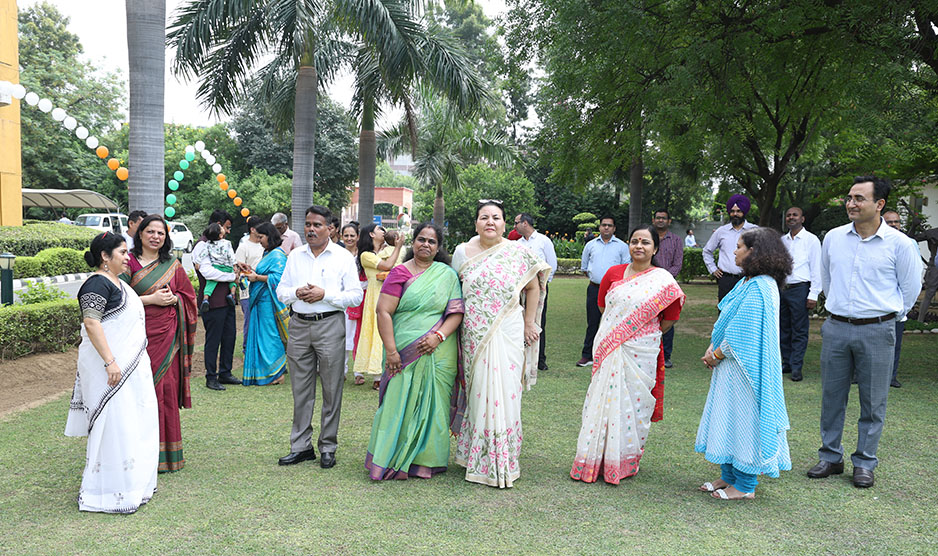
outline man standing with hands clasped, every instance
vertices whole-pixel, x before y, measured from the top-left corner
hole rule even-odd
[[[708,270],[718,281],[718,301],[722,300],[724,296],[732,290],[742,277],[742,269],[735,264],[734,253],[737,247],[738,240],[742,232],[757,226],[744,220],[751,207],[750,201],[746,196],[739,194],[732,195],[726,205],[731,222],[716,229],[711,236],[702,251],[703,259]],[[714,253],[718,249],[720,254],[718,264],[714,262]]]
[[[587,312],[587,328],[580,360],[575,364],[579,367],[592,367],[593,347],[594,338],[598,330],[601,318],[598,302],[599,289],[601,280],[610,267],[631,262],[628,245],[614,235],[616,230],[615,220],[612,216],[606,215],[601,217],[599,230],[600,236],[589,241],[584,248],[581,258],[581,269],[589,278],[590,282],[587,288],[586,308]]]
[[[785,214],[785,223],[790,231],[782,236],[782,240],[793,260],[792,273],[787,277],[785,285],[780,293],[780,343],[783,373],[790,373],[792,381],[797,382],[803,379],[802,371],[804,356],[808,343],[810,326],[809,311],[815,309],[821,286],[821,244],[817,237],[803,227],[805,219],[801,207],[790,207]]]
[[[903,318],[913,306],[920,292],[922,267],[917,246],[902,233],[886,225],[881,216],[891,185],[885,178],[865,176],[856,178],[844,202],[851,223],[831,230],[823,241],[821,259],[822,284],[830,317],[822,326],[823,342],[821,356],[822,402],[820,425],[822,446],[819,450],[819,462],[806,473],[811,478],[824,478],[844,471],[842,438],[846,407],[853,377],[857,380],[860,405],[857,447],[852,456],[854,486],[861,488],[872,487],[874,483],[873,469],[878,465],[876,454],[884,423],[895,345],[895,320]]]
[[[321,455],[320,466],[325,469],[334,467],[344,376],[345,354],[345,309],[362,303],[363,295],[354,258],[349,251],[331,242],[329,230],[332,214],[326,207],[314,206],[307,209],[304,229],[308,245],[293,250],[289,256],[280,282],[276,289],[278,300],[291,307],[287,351],[287,356],[294,406],[290,454],[279,459],[279,465],[289,465],[317,458],[311,440],[317,376],[322,384],[322,400],[321,423],[318,445]]]

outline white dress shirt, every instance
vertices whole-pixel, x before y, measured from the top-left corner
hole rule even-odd
[[[294,312],[304,314],[322,313],[342,310],[360,304],[363,299],[363,292],[359,279],[354,257],[350,252],[330,241],[322,253],[317,256],[313,255],[308,245],[293,250],[288,257],[285,269],[276,290],[278,299],[283,303],[292,307]],[[324,298],[312,304],[299,299],[296,294],[297,288],[312,284],[325,290]]]
[[[805,282],[811,282],[807,299],[816,301],[822,288],[821,271],[821,242],[814,234],[803,228],[793,238],[790,232],[783,235],[782,240],[793,259],[792,273],[786,278],[786,284],[793,284]]]
[[[852,223],[830,230],[823,241],[821,259],[823,290],[826,296],[825,308],[833,314],[854,318],[873,318],[896,312],[900,321],[914,304],[921,290],[922,264],[917,244],[904,234],[888,226],[882,219],[878,231],[866,239],[862,239]]]
[[[684,245],[689,248],[693,248],[697,245],[695,236],[691,235],[686,235],[684,241]]]
[[[518,243],[525,246],[548,264],[551,268],[551,272],[548,278],[548,282],[551,281],[557,268],[557,259],[553,242],[546,236],[535,231],[533,231],[530,237],[526,239],[522,236],[518,241]]]
[[[134,248],[134,243],[133,236],[130,235],[126,232],[122,232],[122,235],[126,243],[128,250],[128,251]]]
[[[702,251],[702,256],[709,273],[713,274],[718,268],[725,273],[740,275],[744,272],[735,263],[734,253],[739,238],[744,231],[757,227],[757,226],[745,220],[740,230],[736,230],[730,222],[716,229],[711,236]],[[713,254],[718,248],[719,252],[718,265],[714,260]]]

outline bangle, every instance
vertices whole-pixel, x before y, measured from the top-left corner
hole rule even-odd
[[[718,360],[722,360],[725,359],[725,355],[717,355],[715,351],[713,353],[713,357]]]
[[[441,343],[445,341],[446,339],[446,337],[441,331],[437,330],[438,331],[434,331],[434,334],[440,339]]]
[[[104,364],[104,367],[105,369],[109,367],[110,365],[115,363],[116,359],[117,358],[112,358],[111,361],[108,362]]]

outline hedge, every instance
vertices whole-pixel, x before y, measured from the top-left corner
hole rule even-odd
[[[67,274],[88,272],[92,270],[86,263],[84,259],[84,251],[62,247],[43,249],[34,257],[17,257],[14,263],[14,278],[28,278],[44,276],[55,276]]]
[[[100,232],[95,229],[53,222],[43,222],[39,223],[30,223],[23,226],[0,226],[0,252],[10,252],[19,257],[34,256],[44,249],[55,247],[64,247],[83,251],[88,248],[92,239]]]
[[[678,281],[684,282],[688,282],[693,279],[702,279],[704,278],[713,279],[709,274],[703,261],[701,248],[685,248],[682,269],[677,278]],[[562,275],[580,275],[581,258],[558,258],[558,268],[556,273]]]
[[[77,299],[25,305],[14,305],[0,308],[0,361],[9,360],[36,353],[51,352],[64,352],[80,343],[80,312]]]

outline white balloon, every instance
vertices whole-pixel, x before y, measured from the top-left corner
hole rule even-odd
[[[202,151],[201,149],[200,155],[203,159],[207,159],[211,154],[210,151],[203,149]]]
[[[63,125],[66,129],[70,130],[74,130],[77,125],[77,120],[71,116],[67,116],[63,121]]]
[[[221,172],[221,165],[217,163],[216,163],[212,165],[212,171],[217,174]]]
[[[47,113],[51,111],[53,107],[52,103],[49,99],[43,98],[38,103],[38,107],[42,112]]]
[[[12,96],[17,99],[23,99],[26,94],[26,88],[20,84],[14,84],[12,91]]]
[[[96,149],[99,143],[98,139],[97,138],[93,136],[89,136],[86,141],[86,144],[88,148],[92,149]]]
[[[200,151],[202,151],[205,147],[205,143],[200,140],[195,143],[195,150]]]
[[[35,92],[30,92],[25,95],[25,99],[27,103],[31,106],[36,106],[39,102],[39,97]]]
[[[206,159],[206,163],[210,165],[214,165],[216,163],[216,159],[214,156],[210,156]]]
[[[87,138],[89,134],[89,132],[85,127],[81,126],[75,130],[75,134],[78,138],[83,140]]]
[[[52,118],[56,121],[62,121],[66,118],[67,114],[64,109],[57,107],[52,110],[51,114]]]
[[[195,151],[195,147],[191,145],[187,145],[185,149],[185,152],[188,153],[194,153]]]

